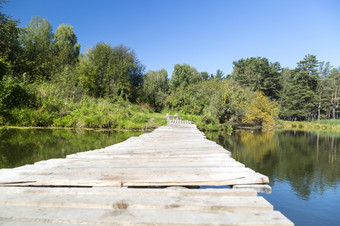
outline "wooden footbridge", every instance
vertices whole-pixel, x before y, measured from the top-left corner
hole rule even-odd
[[[262,197],[257,196],[257,191],[252,188],[268,190],[268,177],[257,173],[231,158],[231,153],[215,143],[206,139],[203,133],[198,130],[195,125],[187,123],[183,124],[177,121],[146,134],[128,139],[124,142],[101,149],[69,155],[66,159],[52,159],[12,169],[0,169],[0,225],[151,225],[292,225],[294,224],[279,212],[273,210],[273,206]],[[230,185],[230,189],[217,187],[223,185]],[[193,189],[208,185],[206,189]]]

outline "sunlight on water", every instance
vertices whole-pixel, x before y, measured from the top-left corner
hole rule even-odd
[[[297,225],[340,225],[340,217],[339,213],[340,207],[340,156],[338,152],[340,149],[340,134],[320,132],[317,133],[288,131],[278,132],[269,131],[265,132],[239,131],[230,136],[226,135],[207,134],[207,137],[214,140],[232,153],[233,158],[243,163],[248,167],[268,176],[272,187],[272,194],[259,194],[273,204],[275,209],[280,211]]]

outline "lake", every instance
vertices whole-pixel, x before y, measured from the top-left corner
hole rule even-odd
[[[77,130],[36,129],[0,129],[0,168],[11,168],[33,163],[39,161],[54,158],[63,158],[70,154],[101,148],[121,142],[132,136],[138,136],[142,134],[141,132],[127,132],[105,131]]]
[[[272,188],[272,194],[259,194],[274,205],[275,209],[280,211],[297,225],[340,225],[340,157],[339,153],[340,147],[340,134],[332,132],[307,132],[289,131],[275,132],[271,131],[265,132],[243,131],[239,131],[231,135],[222,135],[206,134],[210,139],[214,140],[232,153],[233,158],[243,163],[248,167],[269,177]]]
[[[340,225],[340,157],[337,153],[340,149],[340,133],[328,132],[321,132],[317,133],[288,131],[278,132],[270,131],[266,132],[238,131],[232,135],[207,134],[208,138],[215,141],[232,152],[234,158],[247,166],[269,177],[272,188],[272,194],[259,194],[273,204],[275,209],[280,211],[297,225]],[[73,153],[101,148],[123,141],[132,136],[139,136],[141,132],[125,132],[73,130],[29,129],[0,129],[0,168],[11,168],[52,158],[61,158]]]

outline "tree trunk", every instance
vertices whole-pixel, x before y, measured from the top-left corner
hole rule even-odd
[[[338,100],[337,94],[338,90],[338,89],[337,86],[333,94],[332,95],[332,101],[331,99],[332,107],[332,113],[333,119],[336,119],[336,110],[338,103],[337,104]]]
[[[337,94],[338,94],[338,87],[336,87],[335,98],[335,102],[334,115],[335,115],[334,118],[337,118],[336,110],[339,106],[339,98]]]
[[[321,108],[322,94],[323,90],[322,83],[320,86],[319,99],[318,112],[317,119],[320,120]]]

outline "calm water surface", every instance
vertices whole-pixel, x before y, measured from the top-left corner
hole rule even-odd
[[[273,204],[275,209],[280,211],[297,225],[340,225],[340,133],[320,133],[286,131],[282,132],[262,132],[240,131],[230,136],[216,136],[207,133],[207,137],[215,141],[232,152],[232,157],[243,163],[248,167],[268,176],[272,187],[272,194],[259,194]]]
[[[107,132],[100,131],[72,130],[33,129],[0,129],[0,168],[11,168],[33,163],[39,161],[54,158],[63,158],[67,155],[79,152],[102,148],[125,140],[132,136],[139,136],[141,132],[127,132],[105,131]]]

